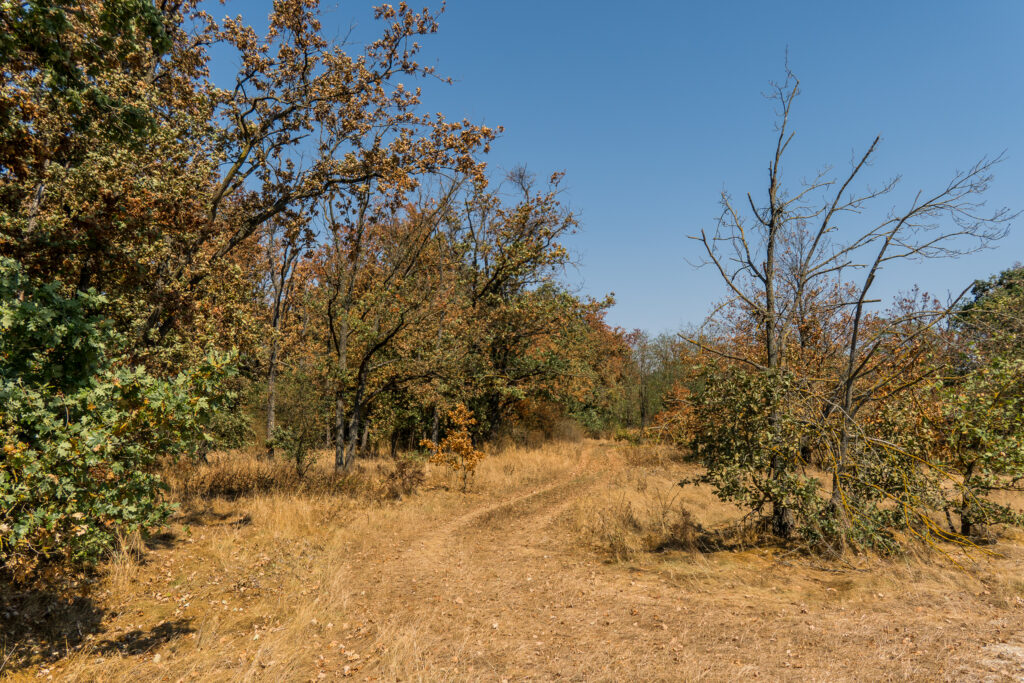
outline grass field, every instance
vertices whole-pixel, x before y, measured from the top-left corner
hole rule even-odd
[[[303,482],[273,486],[285,470],[238,455],[217,455],[210,466],[178,475],[174,485],[187,499],[167,533],[107,562],[89,597],[66,603],[41,595],[11,596],[4,604],[0,661],[11,680],[386,680],[803,680],[1024,680],[1024,535],[1009,531],[990,555],[959,556],[960,568],[932,553],[891,560],[862,557],[831,563],[781,548],[722,543],[716,551],[693,549],[693,528],[722,528],[740,515],[701,488],[676,486],[693,468],[658,448],[585,441],[503,451],[484,461],[467,495],[446,472],[430,468],[420,492],[398,499],[385,495],[388,463],[369,462],[345,482],[330,479],[327,459]]]

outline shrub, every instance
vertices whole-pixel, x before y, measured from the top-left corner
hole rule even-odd
[[[614,437],[616,441],[623,442],[635,446],[640,445],[643,441],[643,434],[642,430],[634,428],[627,428],[623,427],[616,430]]]
[[[691,513],[673,498],[656,497],[641,501],[629,500],[623,497],[591,506],[577,508],[575,518],[571,522],[586,545],[606,555],[613,561],[628,561],[644,553],[661,552],[668,550],[696,551],[702,549],[707,542],[705,530],[693,520]]]
[[[388,499],[400,499],[416,492],[425,480],[425,474],[423,461],[412,458],[399,458],[394,461],[394,467],[385,477],[381,486],[381,497]]]
[[[435,464],[442,464],[461,475],[462,491],[467,489],[469,477],[473,474],[478,463],[485,457],[485,453],[476,449],[473,445],[470,429],[476,422],[471,411],[460,403],[448,415],[452,425],[444,439],[438,445],[426,438],[420,444],[434,453],[429,460]]]
[[[169,380],[155,379],[144,370],[116,364],[107,352],[119,341],[99,312],[105,300],[91,290],[67,299],[56,283],[42,284],[27,278],[16,261],[0,259],[0,559],[0,567],[18,583],[38,578],[42,569],[81,566],[95,561],[115,543],[117,535],[160,526],[171,510],[159,495],[164,486],[154,467],[161,454],[194,454],[208,438],[206,428],[217,404],[219,382],[231,371],[231,357],[211,355],[204,363]]]
[[[275,453],[280,453],[293,465],[298,476],[303,477],[315,461],[313,454],[313,449],[317,440],[316,436],[308,423],[303,423],[296,427],[286,426],[277,426],[267,443],[273,448]]]
[[[944,448],[942,465],[956,473],[960,484],[956,493],[959,500],[950,500],[946,509],[955,508],[960,519],[960,528],[950,530],[968,536],[985,526],[1000,523],[1021,524],[1024,518],[1019,512],[991,498],[994,491],[1019,491],[1024,480],[1024,360],[999,357],[966,376],[947,380],[942,389],[942,415],[938,422]]]
[[[784,373],[752,372],[733,367],[709,368],[702,379],[703,389],[693,395],[694,426],[692,445],[694,452],[706,468],[706,472],[693,481],[711,485],[721,500],[733,502],[770,521],[773,533],[786,538],[794,531],[810,537],[817,534],[822,520],[827,517],[824,498],[819,495],[819,482],[803,470],[801,444],[805,442],[804,426],[793,408],[797,404],[792,377]]]

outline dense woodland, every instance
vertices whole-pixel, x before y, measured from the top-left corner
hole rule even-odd
[[[979,275],[972,288],[945,300],[914,290],[887,301],[873,287],[880,271],[992,247],[1012,224],[1013,213],[984,207],[984,194],[1000,159],[983,158],[939,187],[906,193],[899,179],[869,189],[860,177],[881,143],[870,140],[849,169],[793,184],[784,171],[799,83],[792,74],[774,87],[778,134],[765,187],[723,197],[718,225],[693,235],[728,292],[701,327],[661,336],[614,328],[603,319],[613,299],[587,299],[569,285],[566,238],[581,226],[560,201],[561,173],[542,178],[523,167],[501,174],[486,166],[486,152],[501,130],[422,111],[419,88],[457,87],[418,61],[419,43],[438,30],[438,16],[400,4],[377,8],[377,39],[363,46],[336,43],[321,31],[316,0],[278,0],[264,35],[239,19],[215,20],[217,4],[191,0],[36,1],[0,5],[0,560],[6,580],[24,583],[95,564],[128,532],[158,530],[175,509],[163,483],[168,470],[220,450],[248,448],[254,458],[291,462],[300,477],[317,451],[330,450],[339,478],[364,458],[444,462],[468,475],[491,444],[556,438],[583,429],[590,437],[664,443],[702,464],[705,473],[682,486],[705,486],[744,509],[766,542],[790,544],[834,558],[853,552],[896,553],[921,542],[947,554],[996,540],[1000,526],[1024,521],[1001,494],[1024,486],[1024,268]],[[211,55],[231,52],[240,67],[230,82],[211,79]]]

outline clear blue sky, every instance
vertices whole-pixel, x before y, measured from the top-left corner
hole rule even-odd
[[[699,246],[685,237],[715,222],[720,191],[763,193],[765,171],[772,146],[773,109],[761,96],[771,79],[782,78],[785,52],[803,87],[792,120],[797,134],[787,168],[792,184],[828,163],[843,171],[854,150],[863,150],[878,133],[884,138],[870,178],[902,174],[905,189],[931,189],[985,154],[1008,153],[988,197],[990,206],[1024,209],[1024,4],[1021,0],[877,2],[761,1],[647,2],[528,0],[449,0],[439,33],[425,41],[424,58],[457,83],[426,88],[425,106],[453,117],[506,127],[488,160],[495,172],[523,163],[543,178],[555,170],[567,171],[565,200],[582,216],[582,230],[569,244],[582,265],[569,277],[594,297],[615,291],[617,303],[608,316],[612,324],[657,332],[700,321],[724,289],[713,272],[689,267]],[[885,274],[887,294],[917,283],[940,296],[1024,259],[1024,217],[998,249],[952,262],[916,264]],[[325,3],[325,30],[342,35],[356,22],[356,36],[371,35],[368,3]],[[232,0],[225,9],[259,23],[270,2]]]

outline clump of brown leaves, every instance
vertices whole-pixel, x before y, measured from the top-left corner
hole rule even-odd
[[[466,491],[468,483],[478,464],[487,455],[474,447],[469,427],[477,423],[472,413],[464,404],[459,404],[447,414],[453,426],[442,441],[436,444],[430,439],[421,440],[421,446],[433,452],[430,463],[444,465],[461,475],[462,491]]]

